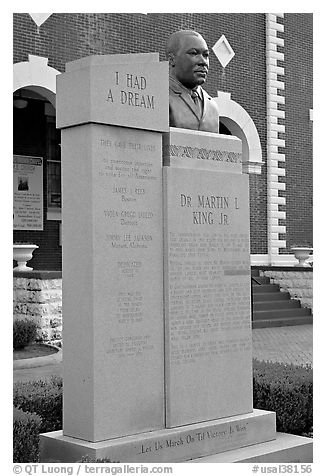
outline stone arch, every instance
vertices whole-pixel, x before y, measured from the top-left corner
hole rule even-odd
[[[231,99],[231,93],[218,92],[218,96],[214,100],[218,105],[220,117],[220,121],[230,130],[231,134],[241,139],[243,146],[243,172],[250,173],[260,174],[263,163],[262,158],[262,151],[258,132],[252,119],[245,109],[236,102]]]
[[[32,55],[28,55],[28,61],[13,64],[13,92],[23,88],[26,90],[31,91],[40,95],[48,101],[50,102],[54,109],[56,109],[56,76],[61,73],[48,65],[48,58]],[[47,220],[61,220],[61,211],[57,210],[47,210]],[[61,233],[60,229],[59,227],[59,233]]]
[[[61,73],[48,65],[48,58],[32,55],[28,55],[28,61],[14,64],[13,69],[13,91],[23,88],[27,88],[42,95],[56,108],[56,76]]]

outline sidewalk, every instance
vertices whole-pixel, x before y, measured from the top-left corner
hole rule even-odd
[[[294,326],[270,328],[253,329],[252,333],[253,337],[253,357],[259,360],[288,363],[292,363],[296,365],[304,365],[313,363],[313,325],[301,325],[299,326]],[[14,373],[14,382],[21,381],[48,379],[53,375],[62,376],[62,362],[46,366],[15,370]]]
[[[269,328],[253,329],[253,357],[261,360],[299,365],[313,365],[313,325],[308,325],[290,326]]]

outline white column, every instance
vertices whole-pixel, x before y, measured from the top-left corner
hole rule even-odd
[[[278,60],[284,61],[284,53],[277,51],[277,46],[284,47],[284,39],[277,37],[277,31],[284,32],[284,25],[276,22],[278,17],[283,17],[284,15],[279,13],[275,14],[268,13],[266,16],[266,74],[267,80],[266,84],[267,110],[267,202],[268,232],[268,251],[270,264],[275,264],[279,255],[279,250],[286,247],[286,241],[279,239],[279,233],[286,233],[286,226],[279,225],[279,220],[287,218],[285,211],[279,211],[279,205],[285,205],[286,201],[285,197],[278,197],[278,190],[285,190],[286,184],[278,181],[280,176],[285,176],[285,169],[279,166],[281,162],[285,162],[285,155],[279,152],[279,147],[285,147],[285,139],[278,139],[278,132],[285,133],[285,125],[278,124],[278,118],[285,118],[285,111],[278,110],[278,104],[285,104],[285,97],[278,94],[278,90],[284,90],[284,81],[278,80],[278,75],[284,75],[284,68],[277,65]]]

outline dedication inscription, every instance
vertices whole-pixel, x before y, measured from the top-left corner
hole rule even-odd
[[[89,214],[83,217],[84,225],[88,222],[90,226],[90,236],[86,228],[81,236],[81,240],[88,240],[92,255],[91,259],[90,286],[93,294],[94,322],[89,331],[94,334],[94,368],[90,370],[89,379],[95,379],[93,399],[88,396],[95,413],[96,434],[86,439],[95,441],[162,428],[164,423],[163,376],[164,371],[163,356],[163,305],[162,220],[161,137],[160,133],[96,124],[91,124],[63,131],[65,153],[69,155],[71,162],[65,164],[67,176],[73,174],[72,155],[78,160],[78,175],[74,186],[78,188],[80,174],[87,182],[90,189],[78,194],[81,198],[80,209]],[[76,436],[76,424],[85,416],[77,415],[78,409],[67,409],[74,406],[75,394],[71,381],[80,379],[82,389],[87,387],[88,379],[85,375],[88,364],[83,353],[76,359],[76,348],[67,361],[65,398],[67,412],[64,433],[70,436]],[[71,297],[73,290],[67,291],[74,281],[72,271],[67,269],[66,293],[70,293],[68,305],[72,307]],[[66,201],[76,199],[67,178],[65,185]],[[87,309],[90,301],[86,285],[85,303],[81,298],[81,307]],[[84,423],[77,434],[81,438],[86,438],[87,427]],[[70,242],[65,249],[67,253],[75,253],[76,244]],[[68,322],[66,328],[76,328],[76,322]],[[73,150],[75,143],[79,143],[79,152]],[[67,217],[66,222],[71,219],[76,227],[76,218]],[[86,310],[85,325],[90,326]],[[73,340],[76,331],[70,330]],[[68,272],[72,273],[69,281]]]
[[[170,427],[228,416],[252,411],[251,362],[250,271],[249,253],[248,177],[238,174],[223,174],[210,171],[165,167],[166,207],[165,223],[166,287],[166,354],[167,422]]]

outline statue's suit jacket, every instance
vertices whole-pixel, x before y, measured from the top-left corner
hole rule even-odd
[[[169,107],[170,127],[174,127],[218,133],[219,131],[219,117],[217,105],[211,97],[199,85],[203,99],[203,113],[201,117],[190,95],[174,81],[170,81],[169,86]]]

